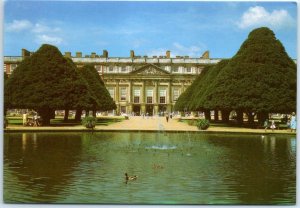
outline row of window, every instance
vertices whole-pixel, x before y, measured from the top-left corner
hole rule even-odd
[[[166,103],[167,90],[165,89],[160,89],[159,92],[159,103],[164,104]],[[140,103],[141,90],[139,89],[134,89],[133,92],[133,102],[136,103]],[[146,92],[146,103],[153,103],[153,89],[147,89]],[[120,100],[122,101],[126,101],[127,99],[127,88],[125,87],[121,87],[120,90]],[[179,90],[180,89],[173,89],[173,101],[177,101],[178,98],[180,93]],[[108,88],[109,93],[112,98],[115,99],[115,89],[113,88]]]
[[[8,73],[6,74],[11,74],[15,69],[18,65],[16,64],[4,64],[4,72]]]
[[[129,72],[133,70],[132,66],[110,66],[106,67],[106,66],[97,65],[95,67],[98,72],[98,73],[102,74],[103,72],[112,73],[125,73]],[[165,66],[164,69],[167,71],[171,72],[171,68],[173,73],[195,73],[197,69],[197,67],[189,67],[177,66],[173,67],[169,66]],[[10,64],[10,68],[9,72],[7,71],[7,67],[5,63],[4,65],[4,70],[5,72],[10,73],[17,67],[17,64]]]
[[[97,65],[96,68],[99,73],[103,73],[102,72],[103,69],[103,72],[112,73],[126,73],[136,69],[131,66],[101,66]],[[170,67],[172,66],[165,66],[164,69],[169,72],[180,73],[196,73],[197,69],[197,67],[190,67],[176,66]]]

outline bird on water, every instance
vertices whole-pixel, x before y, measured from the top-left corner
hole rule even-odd
[[[125,177],[126,181],[131,180],[136,180],[138,176],[134,175],[135,176],[128,176],[127,172],[126,174],[125,172]]]

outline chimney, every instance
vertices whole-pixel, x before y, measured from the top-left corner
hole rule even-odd
[[[130,53],[130,57],[133,58],[135,57],[134,52],[134,50],[131,50]]]
[[[103,56],[104,58],[108,58],[108,51],[107,50],[103,50]]]
[[[65,57],[71,58],[71,52],[65,52]]]
[[[91,53],[91,58],[95,58],[96,57],[96,53],[94,52]]]
[[[166,51],[166,57],[169,58],[170,58],[171,53],[168,49],[168,51]]]
[[[76,58],[81,58],[82,56],[82,52],[76,52]]]
[[[25,58],[25,57],[29,57],[31,54],[28,50],[24,49],[22,49],[21,54],[22,52],[22,57]]]
[[[201,58],[205,59],[209,59],[209,51],[205,51],[202,56]]]

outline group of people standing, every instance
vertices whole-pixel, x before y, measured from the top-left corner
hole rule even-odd
[[[30,118],[28,117],[28,113],[24,113],[26,114],[23,114],[23,126],[39,126],[41,125],[37,113],[34,114],[32,118]]]
[[[286,120],[287,122],[287,126],[289,130],[290,128],[291,132],[296,132],[297,122],[296,115],[294,111],[290,116],[287,116]],[[269,120],[267,118],[266,121],[264,123],[265,132],[268,128],[272,129],[273,132],[276,127],[276,125],[274,120],[271,121],[271,124],[269,124]]]

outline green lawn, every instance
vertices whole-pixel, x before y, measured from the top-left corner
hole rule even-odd
[[[57,118],[53,119],[51,119],[51,126],[72,126],[81,125],[81,122],[77,122],[74,118],[69,118],[69,120],[65,122],[62,117],[57,116]],[[96,126],[97,125],[106,125],[106,126],[111,124],[113,123],[120,122],[125,119],[124,118],[104,117],[106,118],[100,117],[102,118],[97,118]],[[8,118],[8,124],[17,125],[23,126],[23,121],[21,117],[9,117],[8,115],[7,120]]]
[[[241,125],[235,122],[236,121],[231,121],[228,123],[223,123],[220,121],[214,122],[216,121],[211,121],[210,124],[210,126],[219,127],[236,127],[253,128],[264,128],[261,126],[256,122],[255,123],[251,125],[244,121],[243,125]],[[288,127],[286,123],[282,123],[281,120],[272,119],[275,121],[276,127],[277,129],[279,126],[279,129],[287,129]],[[196,120],[199,120],[197,119],[180,119],[179,122],[183,122],[188,124],[189,125],[195,126],[196,124]]]

